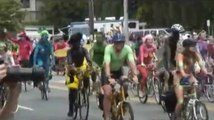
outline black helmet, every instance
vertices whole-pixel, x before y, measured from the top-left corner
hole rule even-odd
[[[71,46],[71,44],[75,44],[79,43],[80,44],[82,37],[83,36],[82,33],[78,33],[71,35],[71,36],[68,42]]]
[[[197,43],[195,40],[191,39],[185,39],[182,43],[182,44],[184,48],[195,47]]]

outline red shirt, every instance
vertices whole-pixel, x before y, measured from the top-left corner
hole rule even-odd
[[[29,57],[31,53],[32,49],[32,43],[30,41],[26,40],[17,40],[14,38],[10,38],[11,41],[19,45],[19,49],[18,58],[19,62],[21,60],[29,60]]]
[[[66,48],[67,46],[66,42],[62,42],[64,43],[55,43],[54,45],[54,49],[57,50]]]
[[[147,46],[143,44],[140,46],[138,60],[140,63],[149,64],[151,63],[154,56],[153,53],[157,52],[156,51],[156,50],[155,46],[153,46],[147,47]]]

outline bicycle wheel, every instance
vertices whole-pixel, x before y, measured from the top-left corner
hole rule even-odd
[[[205,104],[200,101],[197,101],[195,105],[195,114],[196,112],[195,118],[196,116],[195,120],[209,120],[208,110],[207,109],[205,105]]]
[[[121,109],[121,105],[119,108],[118,106],[119,110],[118,108],[120,115],[119,113],[118,120],[134,120],[134,115],[133,110],[130,103],[126,102],[125,101],[122,105],[121,103],[123,110],[124,111],[121,111],[120,107]],[[123,112],[123,116],[122,113],[120,112]]]
[[[81,95],[80,100],[80,109],[79,107],[80,113],[80,119],[83,120],[88,120],[89,106],[89,95],[84,88],[81,92],[80,97]]]
[[[207,98],[209,102],[214,102],[214,86],[212,85],[206,85],[205,93]]]
[[[42,82],[41,87],[41,92],[42,100],[46,100],[47,102],[48,98],[48,93],[47,86],[45,82]]]
[[[79,108],[80,104],[80,97],[81,97],[80,93],[81,95],[80,90],[77,91],[77,96],[75,97],[77,97],[74,104],[73,109],[73,113],[74,111],[73,115],[74,113],[73,119],[76,120],[77,118]]]
[[[147,84],[147,93],[149,97],[152,97],[154,94],[154,83],[153,76],[149,75],[147,79],[146,86]]]
[[[153,84],[153,89],[155,97],[156,102],[159,104],[161,103],[160,98],[160,83],[158,79],[154,79]]]
[[[133,96],[137,96],[138,94],[137,90],[138,86],[137,88],[138,85],[132,82],[130,82],[130,89]]]
[[[141,103],[145,104],[147,102],[148,98],[147,90],[147,86],[146,84],[144,88],[144,92],[142,92],[141,87],[141,86],[139,83],[137,86],[137,94],[139,99]]]

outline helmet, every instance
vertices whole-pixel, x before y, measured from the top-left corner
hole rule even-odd
[[[113,42],[114,43],[121,42],[125,42],[125,36],[121,33],[115,33],[112,38]]]
[[[182,46],[185,48],[191,47],[195,47],[197,42],[194,40],[190,39],[186,39],[182,42]]]
[[[49,37],[49,32],[47,30],[43,30],[40,34],[41,36],[45,36],[44,35]]]
[[[175,24],[171,26],[171,29],[173,29],[180,32],[180,33],[185,31],[182,25],[178,24]]]

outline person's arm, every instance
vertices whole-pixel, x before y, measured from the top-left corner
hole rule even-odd
[[[129,47],[127,47],[127,51],[128,53],[127,58],[128,56],[127,60],[128,58],[128,64],[131,69],[133,76],[136,76],[137,74],[137,69],[134,59],[134,57],[132,49]]]
[[[14,43],[19,44],[19,41],[11,35],[8,34],[7,37],[7,39]]]
[[[176,63],[177,61],[176,65],[177,63],[177,67],[182,77],[186,77],[187,75],[184,70],[184,66],[183,59],[184,56],[180,53],[178,53],[176,57]]]
[[[141,65],[145,65],[144,62],[144,46],[142,45],[141,44],[139,53],[140,59],[140,61],[139,61]]]
[[[205,64],[205,63],[200,55],[201,54],[196,53],[198,54],[196,54],[199,59],[198,63],[200,68],[201,68],[201,72],[205,74],[205,75],[208,74]]]
[[[104,65],[105,75],[110,78],[111,76],[110,67],[111,57],[110,46],[108,46],[105,48],[104,57]]]
[[[86,59],[89,64],[92,65],[92,61],[88,51],[87,49],[83,48]]]
[[[4,108],[0,109],[0,119],[3,119],[10,116],[10,115],[16,111],[18,103],[18,98],[21,91],[21,84],[15,83],[8,83],[7,85],[9,89],[8,93],[8,97],[6,103],[3,107]],[[6,66],[7,65],[3,64],[1,65],[0,66],[0,81],[6,76],[7,72]]]

